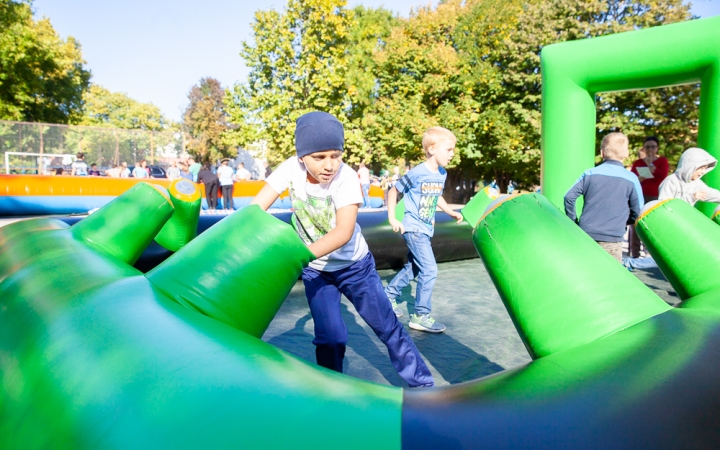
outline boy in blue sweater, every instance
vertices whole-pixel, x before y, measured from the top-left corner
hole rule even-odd
[[[410,316],[409,328],[432,333],[441,333],[447,328],[430,317],[432,291],[437,275],[437,266],[431,245],[434,229],[436,206],[460,222],[464,219],[460,213],[450,209],[442,195],[447,173],[444,168],[454,156],[456,138],[453,133],[443,127],[432,127],[423,135],[422,144],[427,160],[402,176],[388,193],[388,217],[393,230],[401,232],[409,250],[407,263],[385,289],[394,311],[399,318],[403,312],[398,308],[396,299],[413,278],[417,277],[415,313]],[[405,212],[402,222],[394,218],[398,192],[404,193]]]
[[[642,190],[638,177],[624,168],[622,161],[629,156],[629,140],[623,133],[616,132],[605,135],[600,146],[603,163],[584,172],[564,197],[565,214],[572,220],[578,222],[575,204],[578,197],[584,195],[584,204],[579,223],[580,227],[614,258],[622,264],[622,245],[627,224],[633,225],[644,204]]]

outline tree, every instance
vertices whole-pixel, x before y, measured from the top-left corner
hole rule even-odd
[[[222,135],[228,130],[227,115],[224,102],[227,93],[218,80],[209,77],[201,79],[198,85],[192,87],[188,95],[189,104],[184,114],[183,123],[190,136],[187,146],[188,151],[195,156],[199,162],[209,162],[216,161],[224,157],[236,155],[236,149],[227,144],[227,139]]]
[[[79,124],[89,126],[103,126],[127,129],[138,129],[159,131],[165,129],[169,122],[163,115],[158,107],[152,104],[138,102],[125,94],[111,92],[99,85],[92,85],[84,94],[83,99],[85,104],[83,117]]]
[[[293,139],[296,119],[307,111],[320,110],[333,114],[345,124],[350,103],[345,83],[348,64],[347,44],[353,13],[345,9],[346,0],[289,0],[283,14],[273,10],[256,12],[253,27],[254,43],[244,42],[241,55],[250,71],[247,82],[235,86],[226,101],[231,120],[238,127],[228,135],[228,141],[241,145],[247,145],[258,140],[267,140],[270,162],[278,162],[294,154]]]
[[[503,192],[511,179],[527,187],[539,182],[541,89],[540,52],[546,45],[690,19],[687,6],[679,0],[656,2],[605,0],[536,0],[529,2],[490,0],[470,0],[463,3],[450,0],[440,4],[435,10],[422,8],[395,29],[385,49],[375,57],[379,62],[377,76],[380,87],[372,121],[378,125],[370,137],[398,158],[417,160],[421,158],[417,135],[429,124],[439,124],[456,132],[460,156],[449,169],[448,185],[455,186],[462,179],[496,180]],[[686,144],[692,141],[692,130],[696,129],[697,89],[691,86],[649,91],[603,94],[598,97],[598,138],[610,129],[620,128],[636,140],[651,129],[658,134],[666,134]]]
[[[30,1],[14,0],[0,0],[0,119],[60,123],[75,123],[82,115],[82,93],[89,86],[90,72],[84,68],[84,64],[79,43],[71,37],[64,41],[57,34],[48,19],[34,21]]]
[[[482,125],[482,131],[475,125],[475,133],[465,133],[469,137],[474,134],[476,139],[468,143],[475,153],[480,175],[486,179],[495,178],[503,189],[511,178],[527,186],[539,182],[541,85],[540,52],[544,46],[559,42],[581,39],[665,24],[689,19],[688,6],[677,0],[661,2],[581,0],[533,1],[524,5],[502,2],[504,9],[497,2],[487,0],[474,3],[457,30],[458,46],[467,64],[466,79],[474,84],[472,104],[484,116],[493,116]],[[598,96],[598,143],[609,130],[622,130],[636,142],[647,134],[668,134],[674,137],[687,136],[698,116],[694,102],[699,100],[695,87],[676,87],[663,90],[640,91],[602,94]],[[490,144],[482,139],[486,125],[492,135]],[[505,17],[499,17],[497,11],[505,11]],[[669,123],[682,125],[668,128]]]

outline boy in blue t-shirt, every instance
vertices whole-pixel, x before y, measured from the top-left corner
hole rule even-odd
[[[431,244],[434,228],[436,206],[461,223],[462,214],[451,209],[443,198],[442,194],[447,173],[444,169],[454,155],[456,139],[453,133],[443,127],[432,127],[423,135],[422,144],[427,159],[402,177],[388,193],[388,216],[394,232],[400,231],[408,246],[408,262],[385,289],[394,311],[399,318],[403,312],[397,307],[396,299],[413,278],[417,277],[415,313],[411,315],[409,325],[412,329],[434,333],[441,333],[447,328],[430,317],[432,291],[437,275],[437,267]],[[404,193],[405,212],[402,222],[394,218],[398,192]]]

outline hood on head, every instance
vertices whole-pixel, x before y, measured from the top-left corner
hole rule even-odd
[[[682,181],[688,183],[692,181],[692,176],[699,167],[707,165],[709,170],[706,173],[714,169],[717,163],[717,159],[712,156],[706,151],[700,148],[693,147],[688,149],[682,154],[675,172]]]

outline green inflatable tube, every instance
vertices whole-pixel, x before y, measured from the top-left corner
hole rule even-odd
[[[134,264],[148,245],[161,229],[174,212],[174,207],[165,190],[161,187],[144,183],[139,183],[124,194],[72,227],[72,234],[92,246],[128,264]]]
[[[670,199],[664,201],[648,203],[636,223],[636,230],[647,249],[680,298],[684,300],[709,292],[720,289],[720,278],[716,275],[720,265],[720,227],[706,216],[685,202],[679,199]]]
[[[473,197],[463,208],[460,212],[467,223],[473,227],[477,225],[480,219],[483,215],[487,207],[495,200],[499,197],[499,192],[495,189],[489,186],[486,186],[476,194]]]
[[[489,206],[487,212],[473,232],[473,241],[493,281],[531,356],[538,358],[587,343],[668,310],[669,306],[610,256],[592,239],[540,194],[525,194],[504,197]],[[577,281],[568,283],[568,278]]]
[[[175,210],[172,216],[166,223],[155,238],[156,242],[165,248],[174,252],[177,251],[197,236],[197,229],[201,205],[201,196],[196,184],[186,179],[178,179],[173,182],[167,190]]]

